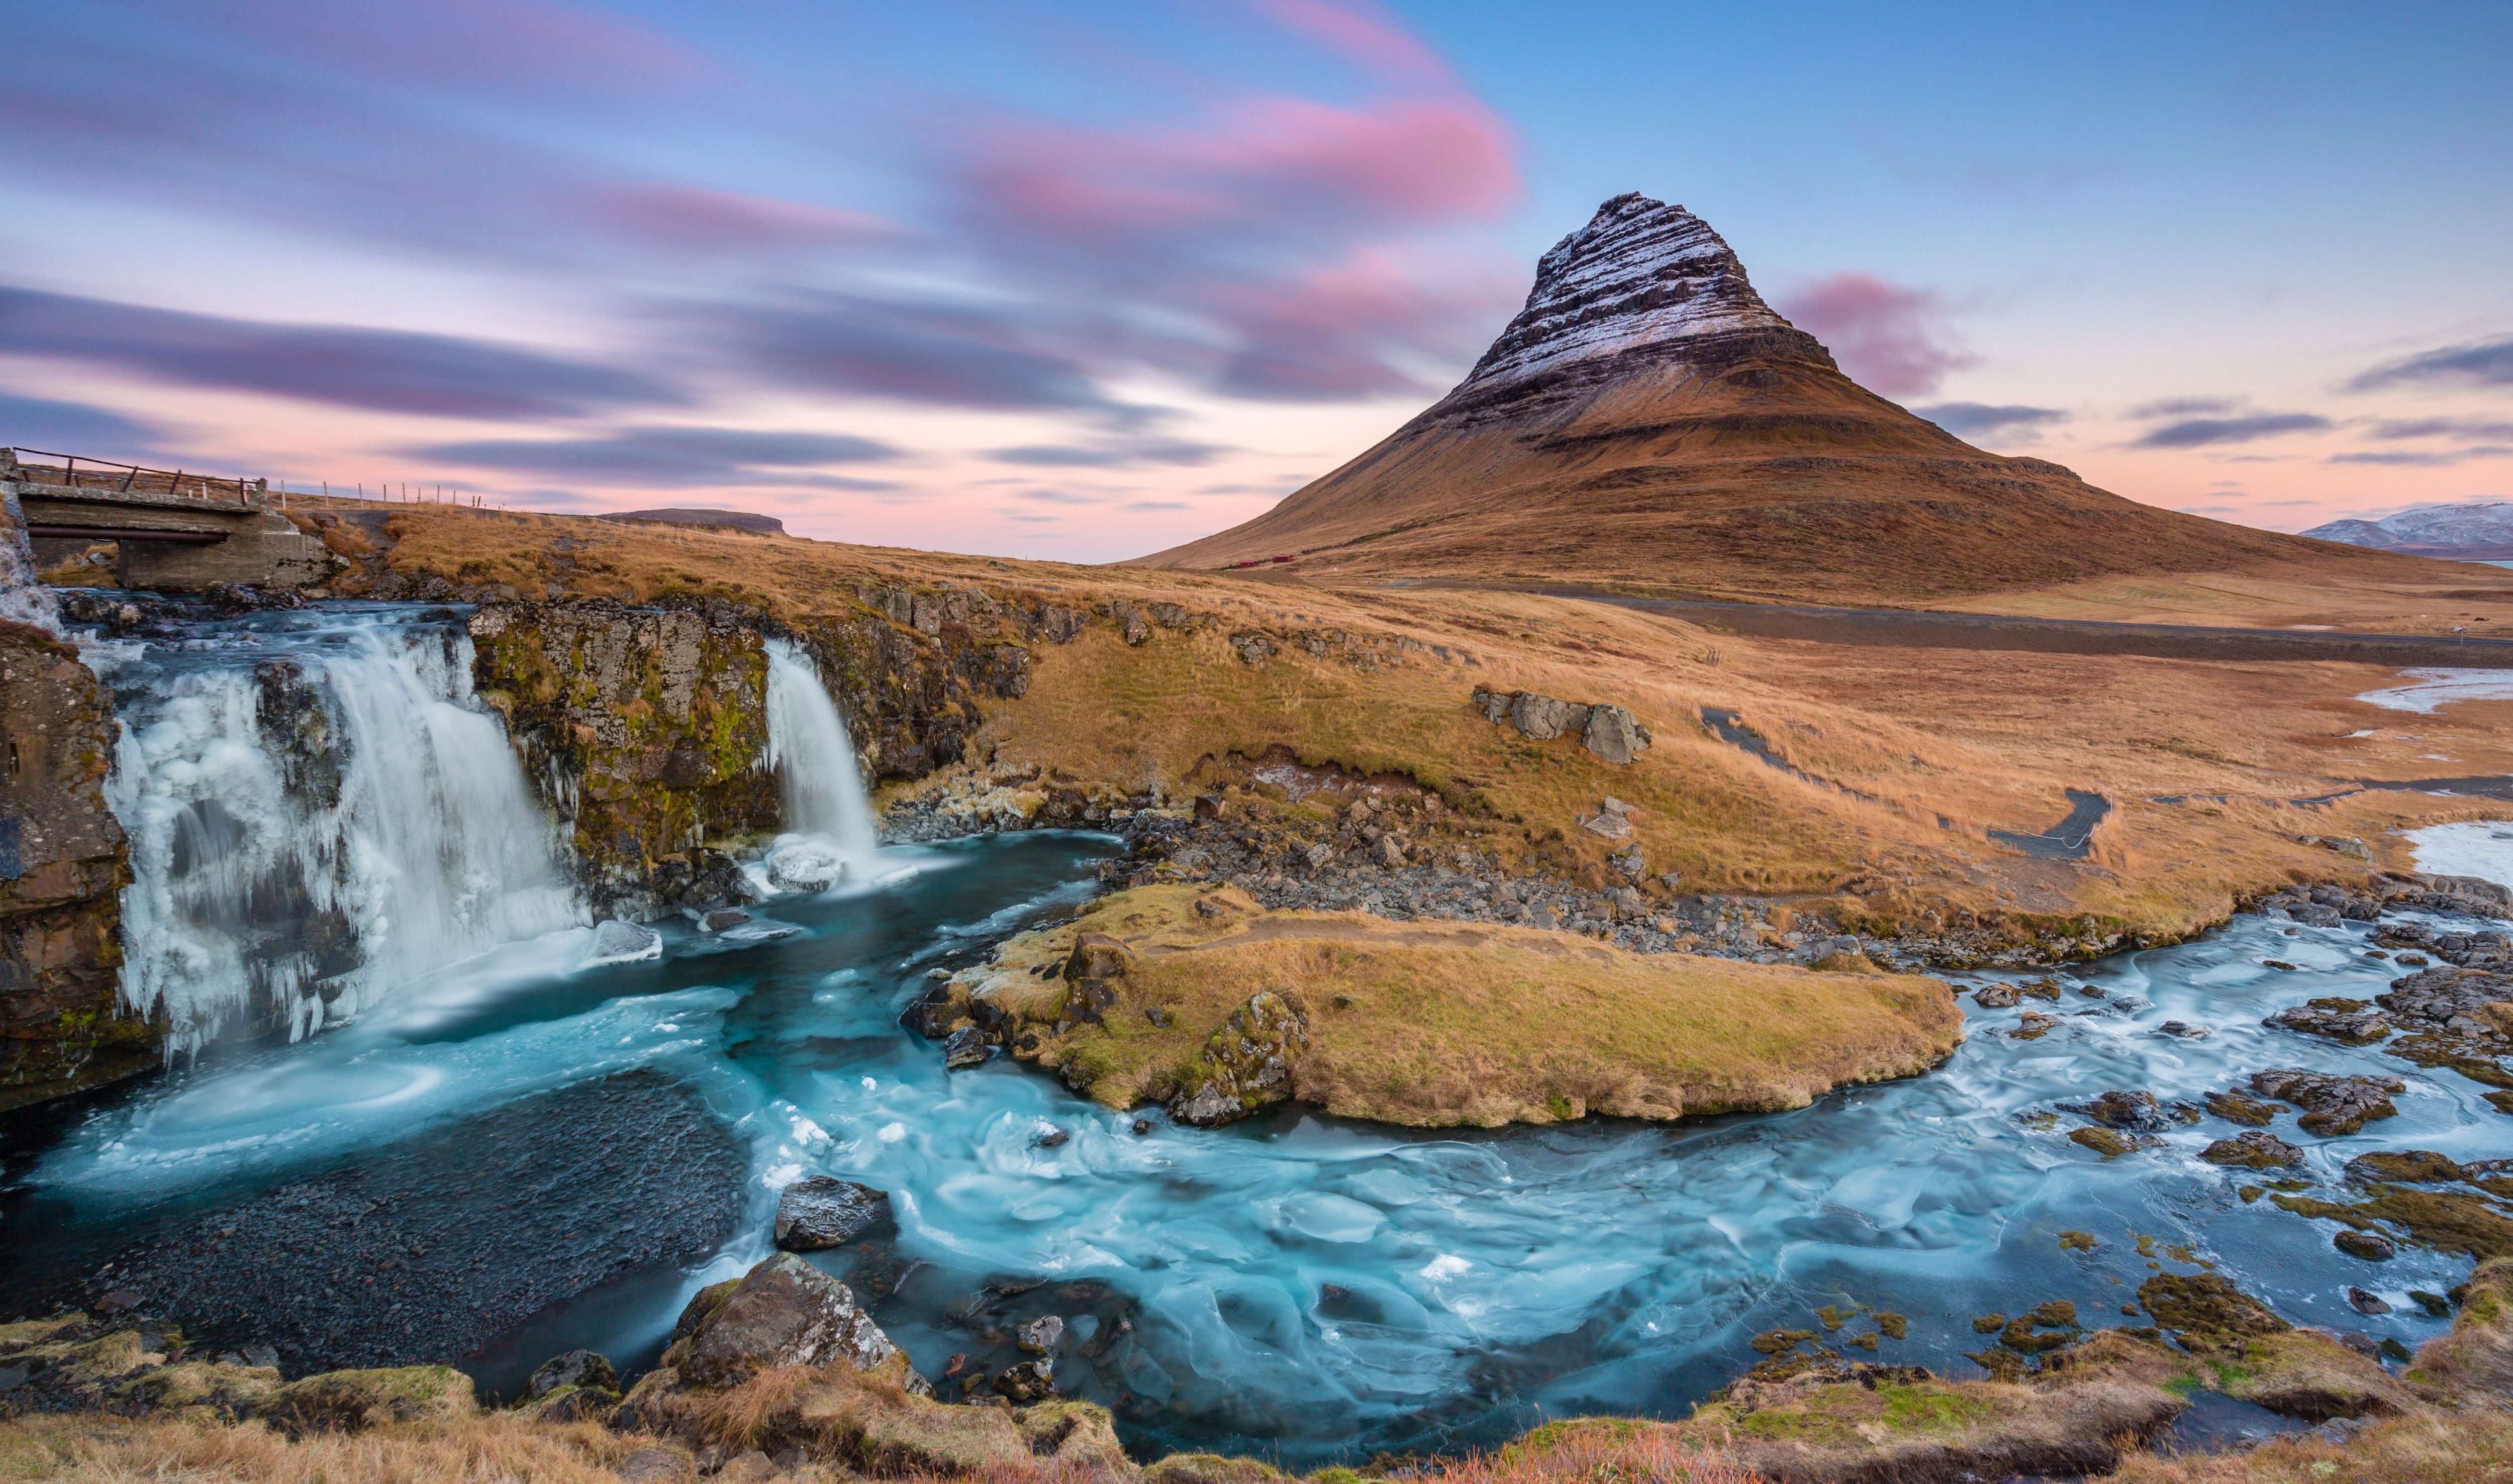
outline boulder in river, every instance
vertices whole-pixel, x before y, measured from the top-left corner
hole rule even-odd
[[[1015,1331],[1016,1342],[1023,1351],[1039,1355],[1052,1354],[1061,1343],[1067,1330],[1061,1315],[1048,1314],[1020,1325]]]
[[[2292,1167],[2301,1162],[2301,1150],[2271,1134],[2254,1128],[2233,1138],[2214,1141],[2201,1152],[2201,1159],[2217,1165],[2261,1169]]]
[[[703,1291],[681,1319],[689,1338],[674,1344],[664,1358],[686,1383],[706,1386],[733,1386],[763,1371],[791,1367],[822,1367],[843,1359],[861,1372],[881,1369],[902,1354],[845,1285],[791,1253],[782,1253],[758,1264],[724,1293],[720,1286]],[[931,1389],[901,1360],[902,1383],[911,1390]]]
[[[2388,1238],[2377,1233],[2347,1229],[2341,1229],[2334,1235],[2334,1246],[2340,1252],[2370,1262],[2389,1261],[2396,1256],[2396,1244]]]
[[[2367,1001],[2338,997],[2324,997],[2273,1014],[2262,1023],[2269,1026],[2299,1031],[2352,1046],[2371,1044],[2390,1035],[2393,1028],[2381,1011]]]
[[[778,846],[768,858],[765,868],[772,884],[785,891],[820,892],[835,886],[845,874],[845,862],[833,848],[821,841],[805,839]]]
[[[2253,1075],[2250,1084],[2255,1093],[2294,1104],[2306,1110],[2299,1122],[2305,1131],[2332,1138],[2355,1134],[2369,1120],[2396,1116],[2397,1110],[2388,1096],[2406,1091],[2404,1082],[2389,1078],[2326,1074],[2299,1068],[2275,1068]]]
[[[774,1224],[774,1245],[787,1252],[805,1252],[837,1248],[855,1239],[891,1217],[888,1193],[859,1183],[830,1176],[813,1176],[795,1181],[781,1190]]]
[[[2152,1094],[2141,1090],[2111,1090],[2085,1104],[2061,1104],[2065,1110],[2079,1113],[2107,1128],[2141,1133],[2161,1132],[2172,1124]]]
[[[659,958],[663,949],[659,935],[640,925],[618,919],[609,919],[596,926],[579,967],[598,967]]]

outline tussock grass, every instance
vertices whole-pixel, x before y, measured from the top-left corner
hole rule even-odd
[[[2428,1412],[2377,1421],[2342,1442],[2277,1439],[2248,1451],[2174,1457],[2142,1452],[2127,1459],[2113,1478],[2120,1484],[2470,1484],[2513,1478],[2513,1413],[2472,1406],[2456,1413]]]
[[[521,1479],[539,1484],[617,1484],[616,1464],[654,1440],[618,1435],[593,1424],[551,1424],[533,1422],[517,1414],[491,1414],[438,1423],[396,1424],[351,1435],[316,1432],[293,1439],[257,1422],[230,1424],[165,1418],[130,1421],[86,1417],[30,1417],[0,1424],[0,1481],[60,1481],[63,1484],[505,1484]]]

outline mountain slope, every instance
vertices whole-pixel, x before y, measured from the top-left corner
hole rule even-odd
[[[2377,520],[2342,519],[2301,533],[2306,537],[2353,545],[2423,555],[2469,560],[2513,560],[2513,501],[2479,501],[2467,502],[2417,507]]]
[[[1912,602],[2130,574],[2345,567],[2356,580],[2432,580],[2430,566],[2156,509],[2094,489],[2058,464],[1983,453],[1850,381],[1821,344],[1768,307],[1719,234],[1683,208],[1625,194],[1543,256],[1528,302],[1459,386],[1372,449],[1244,525],[1145,558],[1148,566],[1212,568],[1291,553],[1299,573],[1600,582],[1645,590],[1761,599]]]

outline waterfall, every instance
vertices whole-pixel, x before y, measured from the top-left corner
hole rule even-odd
[[[167,1013],[169,1055],[196,1050],[241,1014],[299,1038],[354,1015],[400,984],[498,944],[582,922],[585,916],[560,867],[556,832],[530,790],[497,718],[471,702],[469,638],[459,626],[374,611],[279,614],[198,624],[174,645],[92,644],[89,661],[115,691],[122,730],[107,797],[130,838],[133,882],[124,894],[123,1000],[137,1014]]]
[[[0,484],[0,620],[30,624],[56,635],[62,633],[56,594],[36,581],[38,566],[25,531],[25,522],[14,484]]]
[[[870,866],[878,848],[878,837],[857,757],[844,721],[807,654],[780,639],[766,642],[769,663],[767,705],[770,738],[768,760],[781,775],[785,798],[785,822],[790,831],[825,842],[848,871],[860,874]]]

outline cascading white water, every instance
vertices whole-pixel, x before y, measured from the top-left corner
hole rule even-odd
[[[166,1012],[169,1055],[196,1050],[242,1013],[287,1024],[292,1040],[349,1017],[400,984],[498,944],[583,922],[584,913],[559,868],[555,832],[529,789],[496,717],[471,705],[469,639],[458,628],[414,624],[398,614],[316,614],[173,646],[96,645],[90,661],[115,689],[123,729],[107,796],[130,837],[134,883],[125,891],[123,998],[135,1013]]]
[[[856,753],[843,719],[808,655],[783,640],[767,640],[769,670],[766,701],[769,726],[768,762],[781,775],[788,830],[827,845],[849,872],[859,877],[869,869],[878,850],[878,837]]]

